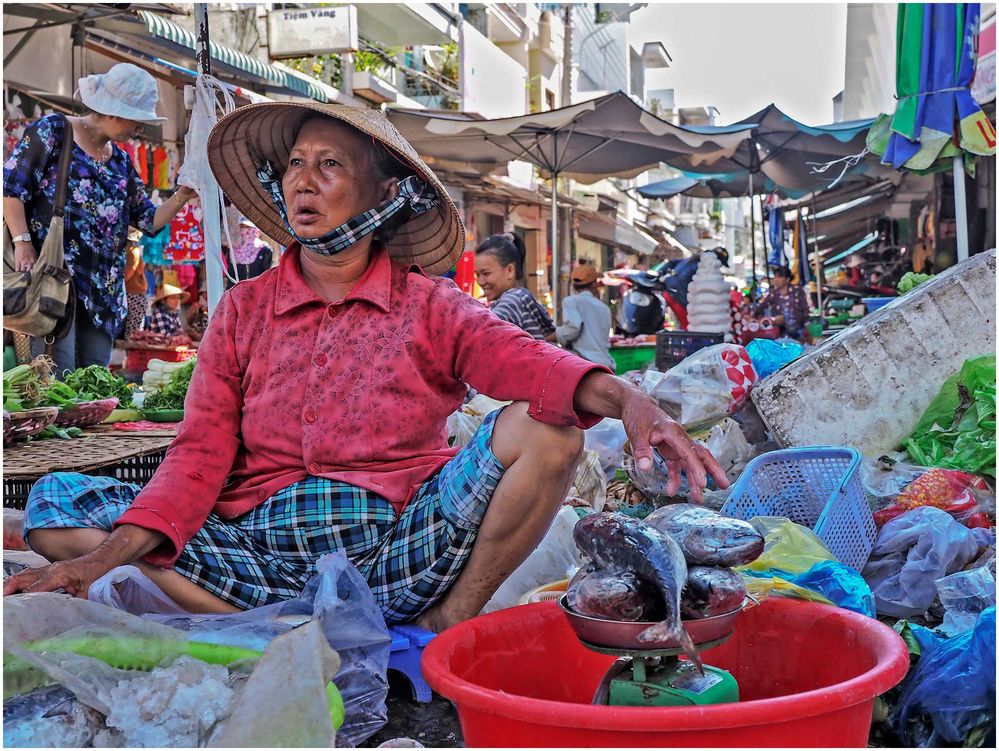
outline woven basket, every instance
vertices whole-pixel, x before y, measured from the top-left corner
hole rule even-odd
[[[105,420],[117,406],[118,398],[112,398],[80,403],[60,409],[54,423],[60,427],[87,427],[99,424]]]
[[[5,417],[4,424],[4,442],[5,446],[39,433],[54,422],[60,411],[57,407],[41,407],[17,412],[9,413],[9,422]]]

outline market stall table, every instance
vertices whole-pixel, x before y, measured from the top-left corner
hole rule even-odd
[[[149,433],[130,433],[102,429],[86,431],[82,436],[68,440],[52,439],[12,444],[4,449],[3,492],[3,506],[13,508],[23,508],[31,487],[41,477],[51,472],[80,472],[94,475],[111,476],[123,481],[146,485],[159,465],[176,433],[166,430]]]

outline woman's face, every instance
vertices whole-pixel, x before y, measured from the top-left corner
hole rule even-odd
[[[164,298],[164,303],[167,308],[172,311],[178,310],[181,306],[182,295],[171,295]]]
[[[784,276],[780,275],[774,275],[772,280],[774,287],[778,290],[783,290],[789,286],[790,279]]]
[[[503,293],[516,285],[516,268],[513,263],[503,267],[493,252],[476,253],[475,260],[475,272],[477,281],[488,301],[492,302],[499,298]]]
[[[122,141],[139,136],[143,132],[144,124],[140,122],[115,116],[104,116],[103,129],[106,135],[115,141]]]
[[[398,191],[396,178],[389,178],[378,183],[374,179],[369,138],[351,127],[331,119],[309,120],[301,129],[290,153],[288,166],[281,181],[291,226],[297,235],[304,238],[321,237],[350,219],[394,197]]]

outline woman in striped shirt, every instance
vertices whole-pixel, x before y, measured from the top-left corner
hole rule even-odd
[[[490,236],[476,250],[475,266],[476,280],[490,304],[490,308],[499,318],[517,326],[539,340],[543,340],[555,333],[555,327],[546,310],[522,284],[524,277],[524,266],[526,251],[522,239],[511,233]]]

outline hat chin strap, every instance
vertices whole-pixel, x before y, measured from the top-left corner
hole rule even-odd
[[[414,175],[410,176],[398,182],[398,194],[377,207],[359,214],[318,238],[304,238],[298,235],[291,226],[279,177],[271,162],[255,160],[258,181],[270,197],[290,234],[305,248],[322,255],[331,256],[346,250],[364,237],[372,233],[401,211],[408,210],[411,216],[416,216],[441,205],[436,191],[425,181]]]

